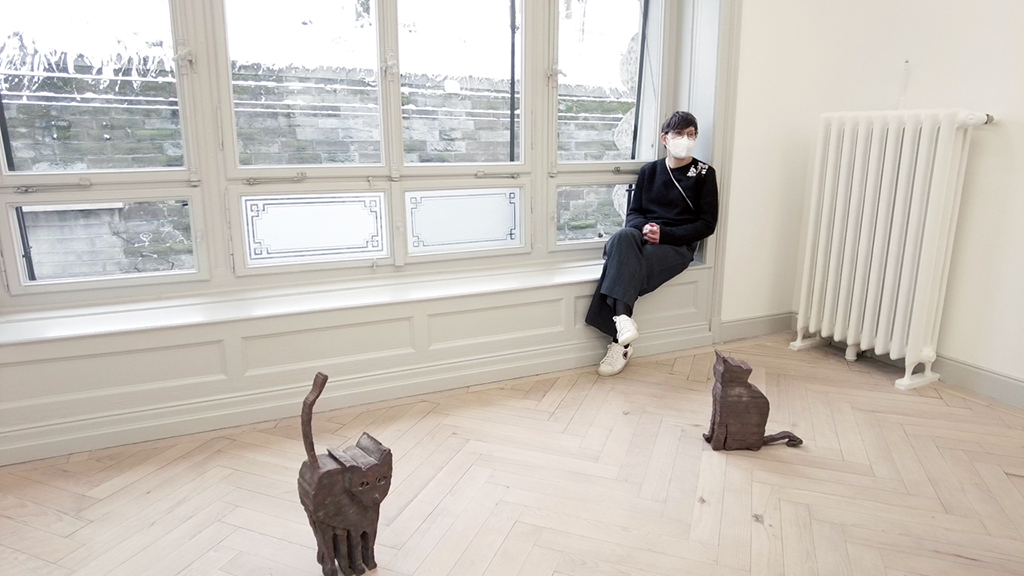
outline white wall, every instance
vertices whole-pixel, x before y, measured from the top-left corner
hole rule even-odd
[[[938,354],[1014,378],[1024,380],[1024,354],[1017,336],[1024,321],[1024,165],[1024,55],[1024,3],[1019,0],[977,0],[970,2],[923,0],[863,0],[856,2],[808,0],[747,0],[743,3],[732,174],[722,317],[725,322],[795,311],[799,295],[796,280],[802,244],[800,233],[818,115],[827,111],[897,109],[904,83],[904,62],[909,59],[904,108],[960,107],[995,114],[998,123],[974,130]]]

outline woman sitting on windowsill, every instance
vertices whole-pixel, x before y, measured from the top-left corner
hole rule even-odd
[[[698,242],[714,233],[718,215],[718,189],[714,168],[690,156],[698,133],[696,117],[687,112],[676,112],[662,124],[661,141],[669,153],[666,158],[648,163],[640,169],[626,216],[625,227],[610,238],[604,248],[605,263],[585,321],[613,338],[597,372],[604,377],[622,372],[633,351],[631,344],[640,334],[632,317],[634,305],[638,297],[651,292],[686,269],[693,259]]]

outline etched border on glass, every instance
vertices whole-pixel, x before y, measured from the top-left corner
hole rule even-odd
[[[384,193],[334,194],[243,197],[242,202],[245,224],[246,252],[247,266],[258,266],[386,257],[388,253],[384,227]]]
[[[406,214],[408,222],[408,251],[410,255],[470,250],[518,247],[523,245],[521,233],[520,188],[488,188],[410,192],[406,194]]]

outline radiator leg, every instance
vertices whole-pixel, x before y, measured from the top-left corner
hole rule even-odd
[[[810,348],[818,346],[822,346],[828,343],[827,339],[816,336],[806,339],[804,339],[805,333],[805,329],[800,329],[796,340],[789,345],[789,349],[796,351],[804,350]]]
[[[853,344],[847,346],[845,355],[845,359],[849,362],[854,362],[857,360],[860,350],[858,346]]]
[[[940,377],[940,375],[931,371],[932,361],[923,362],[925,369],[921,373],[913,374],[913,370],[916,364],[909,364],[906,368],[906,372],[904,378],[896,380],[895,384],[896,388],[903,390],[909,390],[938,381]]]

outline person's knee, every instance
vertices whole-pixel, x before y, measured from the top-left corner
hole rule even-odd
[[[638,245],[642,243],[643,236],[641,232],[633,228],[626,227],[621,229],[611,236],[607,242],[608,244],[615,245],[622,243],[626,243]]]

